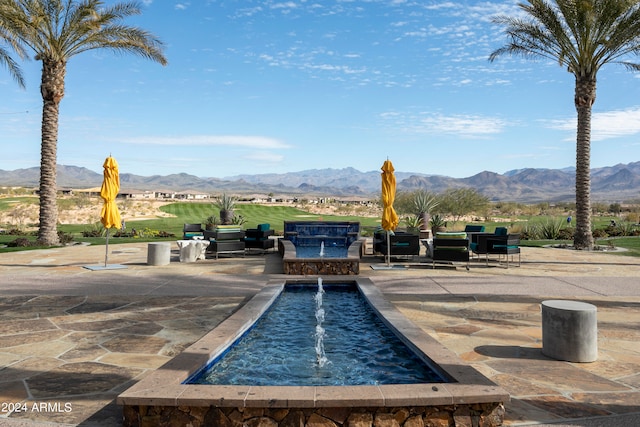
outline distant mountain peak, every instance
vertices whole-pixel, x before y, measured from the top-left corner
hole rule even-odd
[[[224,192],[242,194],[266,194],[271,193],[295,195],[313,195],[343,197],[353,196],[377,198],[380,194],[380,170],[362,172],[352,167],[330,168],[305,170],[297,172],[246,175],[224,178],[202,178],[186,173],[179,173],[168,175],[141,176],[128,173],[120,174],[122,192],[151,191],[172,191],[181,192],[190,191],[212,194]],[[493,200],[506,200],[520,202],[559,201],[571,201],[575,199],[575,168],[554,169],[540,168],[523,168],[499,174],[491,171],[483,171],[470,177],[458,179],[445,176],[396,171],[397,191],[412,191],[422,188],[439,194],[449,188],[471,187]],[[640,186],[640,161],[631,163],[592,169],[592,200],[609,202],[637,199]],[[57,182],[60,188],[89,188],[99,186],[103,178],[101,174],[82,167],[59,164]],[[37,187],[39,183],[39,167],[9,171],[0,170],[0,186],[14,186]]]

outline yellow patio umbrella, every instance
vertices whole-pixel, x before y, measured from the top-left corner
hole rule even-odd
[[[103,165],[104,170],[103,174],[104,178],[101,188],[100,194],[104,202],[101,212],[101,221],[106,230],[106,243],[105,266],[107,266],[108,256],[108,249],[109,233],[111,228],[121,228],[121,216],[115,201],[117,195],[120,189],[119,173],[117,161],[109,155],[106,159]]]
[[[387,265],[390,265],[390,232],[394,230],[398,226],[399,218],[393,206],[396,193],[396,179],[394,173],[394,168],[392,162],[387,159],[381,168],[382,172],[381,176],[382,180],[382,199],[383,205],[382,224],[382,228],[387,231]]]

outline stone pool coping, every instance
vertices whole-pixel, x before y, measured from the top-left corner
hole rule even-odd
[[[348,279],[357,283],[363,294],[390,327],[398,331],[408,345],[424,355],[454,382],[402,385],[332,386],[243,386],[182,384],[187,379],[220,354],[257,320],[284,288],[285,282],[311,282],[314,278],[293,280],[272,280],[244,306],[214,329],[174,358],[118,396],[117,403],[126,407],[193,407],[246,408],[315,408],[428,406],[464,405],[507,402],[510,398],[508,393],[488,379],[409,320],[387,300],[371,280],[364,278]],[[325,283],[346,281],[330,277],[322,278]]]

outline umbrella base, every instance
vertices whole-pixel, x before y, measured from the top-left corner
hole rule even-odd
[[[382,270],[401,269],[405,269],[409,267],[410,266],[404,265],[371,265],[372,270]]]
[[[84,266],[85,269],[88,269],[93,271],[100,270],[108,270],[125,269],[128,267],[127,266],[119,264],[107,264],[106,266],[104,265],[98,265]]]

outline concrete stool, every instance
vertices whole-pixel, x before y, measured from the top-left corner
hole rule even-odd
[[[170,264],[171,242],[155,242],[153,243],[148,243],[147,264],[157,266]]]
[[[543,342],[542,353],[551,358],[573,362],[592,362],[596,360],[598,355],[597,340],[597,309],[594,305],[582,302],[563,300],[548,300],[542,302],[542,338]]]

